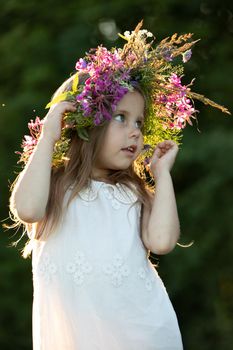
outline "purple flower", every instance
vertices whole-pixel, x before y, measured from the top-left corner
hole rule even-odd
[[[144,144],[143,149],[145,151],[147,151],[151,149],[151,145],[148,144]]]
[[[76,95],[76,99],[79,104],[77,109],[85,116],[92,116],[94,124],[98,125],[105,120],[110,120],[112,116],[112,112],[115,110],[116,106],[123,96],[127,93],[129,89],[126,85],[130,86],[130,78],[129,69],[124,68],[124,63],[121,59],[117,50],[112,52],[101,46],[100,46],[95,50],[91,50],[86,56],[85,60],[81,59],[77,62],[76,67],[79,70],[84,69],[89,76],[84,83],[80,85],[82,90]]]
[[[87,67],[87,63],[86,62],[84,59],[80,58],[78,62],[76,64],[76,68],[75,66],[76,70],[83,70]]]
[[[169,62],[173,61],[172,50],[169,48],[163,48],[160,53],[163,58],[167,61]]]
[[[147,157],[145,157],[144,162],[144,166],[148,166],[150,164],[151,158]]]
[[[101,125],[102,120],[101,119],[101,112],[99,111],[97,112],[96,112],[94,120],[94,124],[98,126],[100,123]]]
[[[159,95],[157,99],[157,102],[164,103],[166,103],[168,101],[168,97],[166,95],[162,94],[163,95]]]

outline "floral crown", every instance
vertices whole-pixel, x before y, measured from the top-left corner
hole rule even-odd
[[[47,108],[61,101],[71,101],[76,102],[77,110],[71,113],[67,113],[64,118],[64,125],[62,129],[61,139],[55,144],[53,158],[53,167],[62,166],[67,159],[66,154],[71,141],[70,130],[76,130],[79,137],[87,141],[89,140],[88,130],[109,121],[118,103],[125,94],[135,88],[140,88],[146,100],[146,107],[145,123],[143,128],[144,142],[144,150],[139,159],[140,165],[152,155],[153,149],[159,142],[168,139],[175,140],[179,145],[182,135],[182,131],[188,123],[192,126],[192,120],[196,118],[197,111],[194,106],[193,100],[197,99],[216,108],[218,108],[223,112],[231,114],[226,108],[212,101],[201,95],[191,91],[192,82],[188,85],[183,85],[181,81],[184,70],[184,65],[191,57],[192,53],[191,48],[198,40],[192,42],[192,34],[173,35],[164,39],[153,48],[154,35],[146,30],[141,30],[142,20],[132,32],[127,32],[118,35],[127,41],[123,48],[113,48],[109,50],[102,46],[90,50],[84,58],[80,58],[76,64],[76,72],[72,78],[72,86],[70,90],[55,95],[46,107]],[[29,124],[30,136],[26,135],[22,143],[23,151],[19,162],[27,163],[29,157],[37,143],[43,127],[43,121],[38,116],[35,121],[31,120]],[[79,79],[82,75],[86,79]]]

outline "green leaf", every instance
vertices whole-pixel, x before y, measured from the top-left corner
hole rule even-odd
[[[77,127],[76,129],[79,137],[85,141],[89,141],[89,135],[87,129],[82,127],[83,128],[78,127],[80,128]]]

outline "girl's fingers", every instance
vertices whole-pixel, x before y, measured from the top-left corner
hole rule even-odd
[[[43,130],[44,135],[47,134],[55,141],[56,141],[60,138],[61,134],[61,129],[65,126],[64,119],[65,114],[71,112],[75,112],[76,108],[73,102],[66,101],[62,101],[52,106],[44,119]]]
[[[178,147],[176,143],[173,141],[164,141],[163,143],[159,144],[159,147],[163,153],[165,153],[169,151],[170,150],[178,151]]]
[[[173,141],[169,140],[165,140],[167,141],[160,142],[156,147],[154,151],[153,155],[151,159],[151,164],[156,162],[161,158],[167,154],[169,152],[170,154],[170,151],[177,153],[178,149],[178,148],[177,144]]]
[[[62,114],[70,111],[75,111],[77,107],[76,108],[75,103],[66,101],[61,101],[63,102],[60,102],[52,106],[50,110],[52,111],[57,110],[59,114],[60,113]]]
[[[154,154],[155,155],[160,158],[163,155],[176,145],[176,143],[172,141],[168,140],[161,142],[157,145],[155,149]]]
[[[169,140],[166,140],[158,144],[158,148],[159,147],[163,149],[169,149],[177,144],[173,141]]]
[[[156,147],[153,154],[153,159],[154,157],[159,158],[161,155],[162,149],[160,147]]]

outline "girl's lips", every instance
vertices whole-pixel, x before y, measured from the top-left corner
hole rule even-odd
[[[122,152],[123,151],[129,154],[130,155],[134,155],[137,150],[137,146],[136,145],[132,145],[124,148],[122,148]]]

